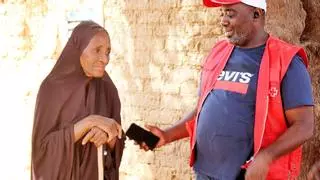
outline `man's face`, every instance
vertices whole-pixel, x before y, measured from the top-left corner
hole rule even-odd
[[[253,37],[254,31],[253,16],[253,12],[254,8],[246,5],[242,3],[238,3],[236,4],[230,5],[226,5],[222,6],[220,10],[221,14],[221,25],[222,25],[224,29],[225,35],[231,43],[237,46],[245,46],[250,42]]]
[[[84,50],[81,56],[80,57],[80,63],[86,75],[85,76],[98,78],[103,76],[105,71],[105,68],[109,61],[109,56],[111,49],[110,40],[108,35],[106,32],[102,31],[103,32],[98,32],[90,41],[88,45]]]

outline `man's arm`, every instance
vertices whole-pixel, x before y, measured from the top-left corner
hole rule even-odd
[[[186,126],[186,123],[194,119],[196,115],[197,111],[197,106],[195,106],[193,110],[190,112],[183,118],[177,122],[172,126],[164,130],[162,130],[156,126],[146,125],[146,128],[151,132],[160,138],[160,139],[156,147],[158,148],[162,146],[172,142],[189,136]],[[148,146],[144,143],[142,143],[141,145],[140,143],[140,148],[145,150],[149,150]],[[199,99],[201,94],[200,90],[201,84],[201,79],[200,77],[198,93],[198,97]]]
[[[169,128],[165,130],[164,131],[166,138],[166,143],[168,143],[184,138],[189,136],[188,132],[186,128],[186,123],[194,119],[196,115],[196,108],[193,110],[182,119],[176,123],[176,124]]]
[[[285,111],[286,116],[288,121],[290,125],[286,132],[281,135],[277,140],[266,148],[261,150],[257,155],[253,161],[249,166],[246,173],[246,180],[256,180],[265,179],[267,175],[269,169],[269,165],[275,160],[284,155],[292,151],[301,145],[307,140],[312,137],[313,133],[314,120],[313,111],[313,106],[304,106]]]
[[[158,148],[162,146],[172,142],[183,138],[188,137],[188,132],[186,128],[186,123],[192,120],[196,115],[196,108],[189,113],[187,115],[172,126],[171,127],[164,130],[161,129],[156,126],[146,125],[146,128],[151,132],[160,138],[160,139],[156,147]],[[144,143],[142,143],[139,147],[147,151],[148,150],[149,150],[148,146]]]
[[[268,153],[271,159],[274,160],[287,153],[288,153],[304,143],[307,140],[312,137],[314,128],[313,98],[312,93],[312,87],[310,78],[306,68],[302,61],[301,57],[296,55],[292,61],[284,78],[281,85],[282,91],[282,98],[285,111],[285,114],[289,127],[285,133],[278,138],[279,139],[265,149],[265,152]]]
[[[284,111],[289,124],[289,127],[286,132],[282,135],[273,143],[269,146],[262,151],[267,154],[272,161],[277,159],[281,156],[286,154],[292,151],[301,145],[313,136],[314,124],[313,106],[304,106]]]
[[[246,180],[265,179],[268,172],[269,166],[273,161],[297,148],[310,138],[312,137],[314,128],[313,100],[312,93],[312,87],[309,75],[305,66],[299,56],[295,56],[291,63],[285,76],[281,84],[282,101],[284,106],[286,119],[288,123],[288,128],[277,140],[267,147],[261,150],[256,156],[252,163],[250,164],[246,174]]]
[[[196,117],[197,110],[197,106],[195,106],[193,110],[186,115],[186,116],[176,123],[171,127],[164,130],[164,137],[165,139],[164,144],[158,144],[157,147],[159,147],[162,145],[184,138],[189,136],[186,126],[186,123],[192,120]],[[198,97],[198,101],[200,100],[201,94],[201,88],[200,90],[201,84],[201,80],[202,74],[201,72],[200,76],[198,92],[197,91]]]

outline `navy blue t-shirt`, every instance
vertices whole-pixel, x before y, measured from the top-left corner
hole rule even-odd
[[[255,109],[257,79],[261,60],[265,49],[265,45],[258,47],[249,49],[237,48],[234,49],[223,71],[218,78],[214,88],[207,97],[203,105],[199,115],[196,138],[196,161],[194,167],[195,171],[220,180],[235,180],[241,169],[241,167],[249,157],[253,149],[253,132]],[[305,105],[313,105],[312,91],[310,78],[305,66],[300,57],[296,55],[290,65],[281,85],[283,102],[285,110]]]

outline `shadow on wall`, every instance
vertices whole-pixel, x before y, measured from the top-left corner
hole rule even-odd
[[[108,72],[109,71],[117,86],[121,97],[122,107],[123,126],[125,131],[133,121],[139,125],[154,124],[164,128],[173,124],[196,105],[200,64],[203,58],[208,52],[221,33],[221,29],[217,27],[216,11],[205,9],[197,2],[181,2],[175,1],[162,2],[154,0],[130,1],[121,2],[115,1],[107,1],[105,5],[105,25],[110,34],[113,51]],[[132,141],[127,141],[121,168],[121,179],[192,179],[192,171],[188,165],[189,145],[186,141],[171,144],[151,152],[145,152],[134,146]]]
[[[319,121],[320,117],[320,90],[319,92],[320,74],[320,34],[318,30],[320,26],[319,9],[320,11],[320,2],[312,0],[290,0],[290,4],[288,0],[268,0],[267,21],[267,27],[268,31],[286,41],[304,46],[309,56],[309,70],[312,80],[315,105],[315,118],[316,122],[315,135],[313,139],[304,145],[303,154],[302,172],[301,173],[300,179],[306,179],[306,175],[311,166],[316,160],[320,160],[320,154],[319,149],[320,145],[319,141],[320,137],[319,133],[320,127]]]
[[[315,118],[316,122],[315,135],[312,141],[308,142],[304,147],[304,160],[302,166],[302,174],[301,179],[306,179],[305,175],[309,170],[311,165],[316,161],[320,160],[320,154],[319,150],[320,144],[319,140],[320,140],[320,89],[320,34],[319,30],[320,26],[320,2],[311,0],[302,0],[303,8],[307,12],[306,21],[306,25],[303,32],[300,40],[303,45],[306,49],[309,56],[310,64],[309,69],[312,80],[315,105]]]

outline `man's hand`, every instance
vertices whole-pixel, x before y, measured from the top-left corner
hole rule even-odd
[[[269,166],[272,162],[272,158],[267,153],[262,150],[260,153],[259,152],[253,161],[252,161],[247,170],[245,176],[245,180],[265,180],[267,176],[269,168]]]
[[[164,145],[168,142],[168,138],[166,136],[165,132],[159,128],[155,126],[147,125],[144,126],[150,131],[150,132],[159,137],[159,140],[156,146],[156,148],[158,148]],[[149,149],[149,148],[143,141],[140,145],[140,149],[144,149],[146,151],[150,150]],[[137,144],[136,142],[135,144]]]
[[[158,143],[156,146],[156,148],[158,148],[162,146],[172,142],[189,136],[189,134],[186,127],[186,123],[193,120],[195,117],[197,111],[195,107],[191,112],[187,114],[184,118],[177,122],[172,126],[168,128],[165,130],[163,130],[157,127],[158,126],[145,125],[146,129],[147,129],[152,133],[160,138]],[[141,142],[143,143],[139,144],[141,149],[143,149],[146,151],[150,150],[149,149],[148,147],[145,143]],[[137,142],[134,144],[138,144]]]
[[[308,174],[308,180],[320,180],[320,160],[316,162],[311,168]]]

